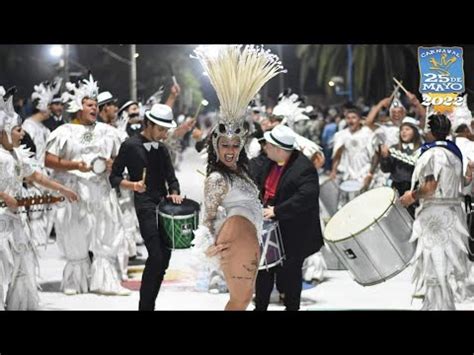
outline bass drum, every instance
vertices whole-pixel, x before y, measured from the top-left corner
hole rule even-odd
[[[351,273],[355,281],[364,286],[373,285],[385,281],[403,271],[408,265],[415,251],[415,244],[409,242],[412,230],[413,220],[405,208],[400,204],[396,191],[388,187],[380,187],[364,193],[348,203],[333,216],[325,228],[324,239],[331,250]]]

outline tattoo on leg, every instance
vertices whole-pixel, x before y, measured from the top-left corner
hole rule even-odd
[[[238,276],[232,276],[232,279],[241,279],[246,280],[250,280],[254,279],[252,277]]]
[[[257,252],[255,255],[255,259],[251,262],[251,266],[252,265],[257,268],[259,263],[257,255]]]
[[[251,273],[255,272],[258,268],[258,263],[257,254],[255,254],[255,259],[250,262],[250,265],[243,264],[244,269]]]

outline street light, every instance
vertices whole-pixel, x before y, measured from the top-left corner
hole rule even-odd
[[[69,45],[50,45],[49,52],[50,56],[56,59],[59,59],[59,62],[57,63],[56,70],[60,73],[63,78],[63,83],[69,82]]]
[[[60,45],[53,45],[52,47],[51,45],[50,52],[49,50],[51,56],[55,58],[58,58],[62,56],[64,52],[64,50],[62,46]]]

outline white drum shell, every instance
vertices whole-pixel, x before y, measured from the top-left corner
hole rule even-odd
[[[258,270],[268,270],[273,267],[280,265],[284,262],[285,256],[284,248],[278,221],[264,221],[263,234],[262,238],[263,242],[261,246],[261,253],[259,265]],[[272,258],[268,259],[268,253],[271,252]],[[271,251],[269,250],[271,247]]]
[[[338,207],[338,202],[339,190],[338,186],[335,181],[331,180],[332,179],[328,179],[320,185],[320,191],[319,198],[321,202],[321,207],[329,216],[330,217],[334,215],[337,211]]]
[[[416,245],[409,242],[412,230],[413,220],[405,208],[403,208],[396,198],[385,214],[366,228],[347,238],[335,241],[325,239],[326,244],[344,265],[352,275],[355,281],[364,286],[373,285],[384,281],[396,275],[405,269],[414,254]]]

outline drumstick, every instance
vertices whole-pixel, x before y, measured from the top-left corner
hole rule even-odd
[[[146,168],[147,170],[146,166],[143,170],[142,179],[143,182],[145,182],[146,176]]]
[[[393,79],[407,95],[409,94],[408,90],[404,88],[404,87],[394,76]]]
[[[392,93],[390,97],[390,101],[392,101],[392,100],[396,94],[400,87],[401,86],[397,84],[397,85]]]
[[[196,169],[197,172],[205,177],[206,177],[206,174],[201,171],[198,169]]]

